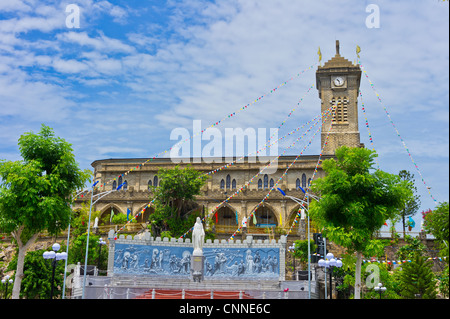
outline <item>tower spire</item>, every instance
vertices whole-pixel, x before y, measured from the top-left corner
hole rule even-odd
[[[336,55],[339,56],[340,56],[340,49],[339,40],[336,40]]]

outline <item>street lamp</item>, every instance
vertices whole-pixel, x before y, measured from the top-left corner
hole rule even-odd
[[[291,254],[292,252],[293,260],[293,268],[294,276],[295,280],[298,280],[298,274],[296,273],[295,260],[295,246],[294,244],[290,246],[289,245],[288,250]]]
[[[97,264],[98,264],[97,266],[98,272],[100,269],[100,264],[101,250],[102,246],[106,244],[106,242],[101,238],[100,237],[98,241],[99,249],[99,254]]]
[[[286,195],[284,191],[279,188],[277,188],[280,193],[285,197],[289,198],[300,205],[302,207],[308,212],[307,220],[308,236],[308,288],[308,298],[311,299],[311,261],[310,242],[310,227],[309,206],[309,197],[307,198],[308,200],[307,202],[298,198]],[[306,194],[306,193],[302,188],[301,190]],[[308,208],[305,207],[307,206]]]
[[[12,284],[13,283],[13,279],[12,278],[11,280],[9,275],[6,275],[1,281],[5,286],[5,294],[4,299],[7,299],[8,285],[8,284]]]
[[[56,243],[52,245],[52,251],[45,251],[43,254],[43,258],[46,259],[52,259],[52,273],[51,286],[50,299],[53,299],[54,281],[56,265],[57,261],[62,260],[66,260],[67,258],[67,254],[66,252],[58,253],[57,252],[60,248],[60,244]]]
[[[342,267],[342,262],[341,260],[337,260],[335,259],[333,254],[331,252],[326,255],[326,260],[322,259],[321,258],[318,262],[318,266],[321,267],[326,268],[324,269],[330,268],[330,299],[332,299],[332,277],[333,269],[337,267],[338,268]],[[325,280],[326,282],[326,278],[325,276]]]
[[[64,275],[63,284],[62,295],[62,299],[66,298],[65,297],[65,288],[66,282],[67,264],[67,257],[65,261]],[[69,250],[70,236],[71,226],[71,222],[69,222],[68,229],[67,239],[66,254],[68,254]],[[86,189],[81,190],[83,191],[78,192],[75,196],[75,198],[79,198],[77,197],[88,190]],[[71,210],[72,208],[72,203],[71,205]]]
[[[375,288],[374,286],[374,289],[378,294],[379,292],[380,298],[381,299],[382,292],[383,294],[386,290],[386,287],[382,286],[382,285],[381,281]]]
[[[87,234],[86,247],[85,259],[84,272],[83,280],[82,295],[82,299],[86,298],[85,297],[86,275],[87,270],[88,252],[89,244],[90,226],[92,207],[95,203],[112,192],[120,190],[124,184],[124,183],[120,184],[117,188],[110,191],[103,192],[98,194],[94,195],[94,188],[99,182],[100,181],[96,181],[92,186],[91,195],[90,206],[88,224]],[[98,197],[93,203],[93,198],[95,197],[98,196]]]

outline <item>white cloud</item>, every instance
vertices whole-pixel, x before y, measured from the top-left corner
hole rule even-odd
[[[185,127],[191,131],[193,119],[201,119],[204,128],[223,118],[219,129],[230,127],[277,127],[293,107],[298,108],[283,127],[286,131],[302,124],[318,113],[320,101],[314,87],[298,107],[298,101],[315,81],[315,68],[295,76],[317,61],[317,47],[321,47],[324,63],[334,55],[334,41],[340,39],[341,54],[350,60],[356,59],[355,48],[358,43],[362,47],[361,60],[384,103],[380,104],[363,74],[361,86],[376,147],[389,161],[404,150],[383,110],[386,106],[415,158],[423,159],[427,174],[434,175],[428,164],[435,157],[448,166],[448,142],[442,139],[443,132],[448,135],[448,11],[448,3],[434,2],[378,1],[381,12],[381,29],[366,29],[366,3],[357,1],[276,1],[240,0],[214,2],[191,0],[173,0],[151,7],[138,2],[119,5],[110,1],[78,0],[81,11],[81,28],[76,30],[65,29],[65,6],[71,1],[10,1],[0,3],[0,117],[10,124],[15,133],[42,120],[56,126],[61,134],[76,144],[77,154],[88,167],[88,161],[104,156],[151,156],[173,145],[169,138],[170,130],[176,127]],[[368,146],[367,136],[360,112],[360,132],[364,143]],[[317,138],[307,154],[318,154],[320,145]],[[249,103],[250,107],[230,119],[226,116]],[[273,93],[269,91],[292,77],[292,81]],[[407,153],[404,168],[409,165]],[[265,93],[264,99],[253,102]]]
[[[90,37],[86,32],[75,32],[72,31],[63,33],[57,35],[57,39],[64,42],[75,43],[81,46],[89,47],[101,52],[114,52],[131,53],[135,51],[135,49],[119,40],[108,37],[103,34],[103,32],[99,31],[99,36],[94,38]]]

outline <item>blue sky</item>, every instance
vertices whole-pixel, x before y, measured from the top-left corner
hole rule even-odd
[[[280,132],[280,137],[319,113],[320,101],[315,88],[305,95],[309,87],[315,83],[315,68],[295,76],[318,61],[317,51],[320,46],[324,62],[335,55],[335,39],[341,42],[341,55],[352,61],[356,59],[355,46],[361,46],[361,61],[383,102],[379,102],[365,76],[360,82],[375,149],[379,154],[380,168],[393,173],[405,168],[414,174],[423,209],[431,208],[435,205],[384,111],[385,106],[437,201],[448,201],[449,186],[449,76],[449,16],[448,1],[431,0],[411,1],[331,1],[233,0],[225,1],[185,0],[153,1],[149,0],[107,1],[81,0],[0,0],[0,158],[11,160],[20,159],[16,140],[26,131],[39,131],[42,122],[51,127],[72,145],[81,168],[89,168],[92,161],[105,158],[152,157],[174,145],[169,136],[173,128],[184,127],[191,131],[193,120],[201,120],[204,128],[223,118],[293,77],[289,82],[275,93],[270,94],[216,128],[275,128],[304,95],[303,101]],[[80,28],[67,28],[65,7],[75,3],[80,9]],[[380,10],[380,28],[368,28],[366,6],[376,4]],[[363,115],[359,109],[361,141],[370,147]],[[319,154],[320,146],[316,138],[306,154]],[[279,145],[279,154],[283,151],[292,137]],[[303,145],[299,145],[288,153],[294,155]],[[420,226],[420,213],[415,219]]]

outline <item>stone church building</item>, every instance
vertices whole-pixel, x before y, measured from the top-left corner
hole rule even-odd
[[[322,161],[333,157],[335,149],[343,145],[354,147],[362,147],[358,126],[358,109],[357,100],[361,74],[360,67],[341,56],[339,52],[339,42],[336,41],[336,55],[316,70],[316,85],[321,103],[321,112],[337,104],[333,118],[322,123],[321,141],[322,147],[333,120],[333,127],[322,155]],[[109,221],[110,213],[135,215],[148,205],[151,194],[149,186],[157,186],[159,181],[157,173],[160,168],[173,168],[176,164],[169,158],[156,158],[128,174],[120,177],[115,182],[111,180],[149,160],[144,158],[95,160],[93,164],[95,181],[105,185],[102,191],[112,190],[120,184],[125,183],[123,188],[104,197],[95,204],[93,209],[101,212],[100,220]],[[248,217],[284,172],[285,168],[292,163],[296,156],[281,156],[278,160],[278,170],[271,174],[260,174],[249,187],[221,206],[213,216],[214,228],[217,234],[227,238],[236,231],[244,217]],[[210,176],[197,199],[198,207],[207,214],[260,171],[264,164],[251,162],[246,158]],[[253,219],[248,219],[249,226],[248,233],[254,232],[264,234],[264,228],[275,227],[288,231],[299,209],[299,205],[274,190],[261,206],[256,211],[257,224],[253,226]],[[304,195],[299,186],[306,188],[312,177],[320,155],[307,155],[299,157],[278,186],[291,196],[303,199]],[[191,168],[207,173],[227,163],[224,158],[222,164],[190,161]],[[153,207],[148,207],[142,215],[137,218],[138,223],[145,223],[153,211]],[[305,229],[297,226],[290,235],[299,235]],[[76,200],[74,208],[78,209],[85,198]],[[324,174],[320,167],[315,178],[321,178]],[[182,167],[188,164],[184,161],[178,164]]]

